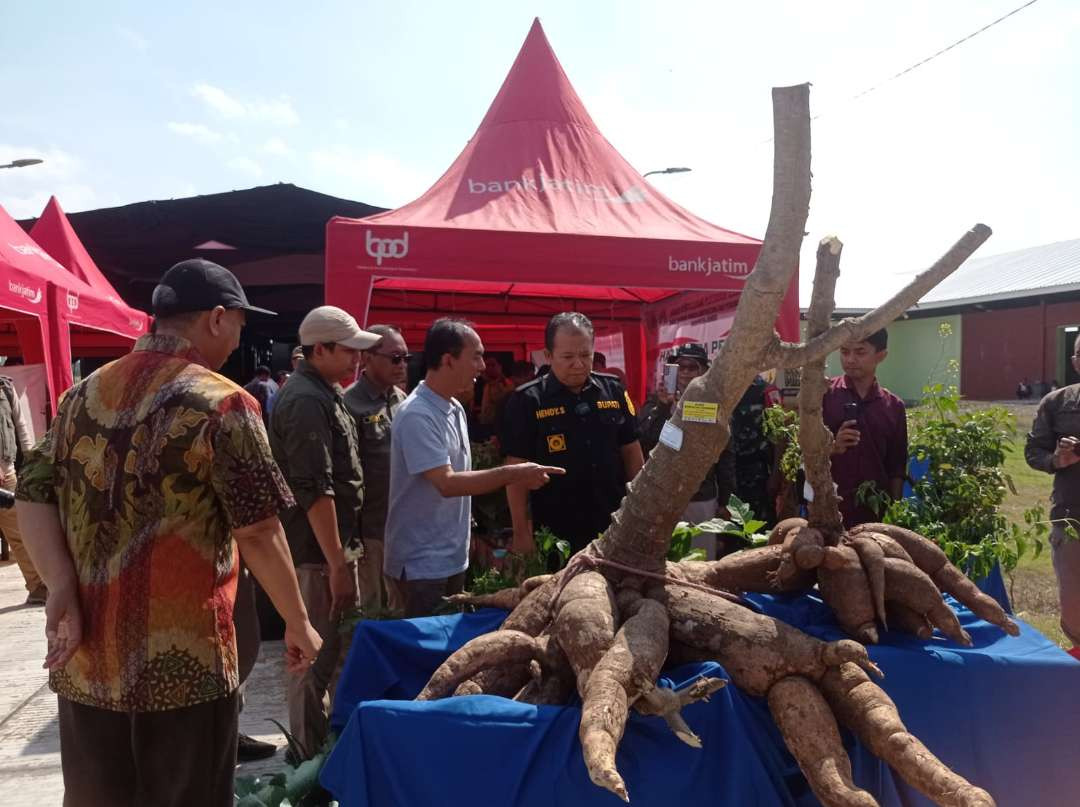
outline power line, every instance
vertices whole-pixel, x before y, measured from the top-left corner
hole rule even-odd
[[[987,24],[970,34],[958,40],[890,77],[869,88],[862,91],[852,97],[852,101],[857,100],[877,90],[882,86],[907,74],[977,36],[1032,5],[1039,0],[1029,0],[1029,1]]]
[[[986,31],[1039,1],[1037,0],[1029,0],[1027,2],[982,27],[968,35],[954,42],[916,63],[851,97],[847,103],[856,101],[873,92],[885,85],[911,72]],[[758,145],[771,142],[775,139],[771,135],[759,141]],[[810,120],[817,120],[827,114],[823,112],[812,116]]]

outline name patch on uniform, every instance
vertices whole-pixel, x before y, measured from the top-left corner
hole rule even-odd
[[[616,400],[600,400],[596,402],[597,409],[620,409],[620,402]]]
[[[379,423],[385,420],[385,416],[382,412],[363,417],[363,422],[369,424]]]
[[[536,410],[536,417],[538,420],[560,415],[566,414],[566,410],[564,406],[559,406]]]
[[[555,453],[562,452],[567,450],[566,439],[565,434],[558,434],[548,435],[546,439],[549,453]]]

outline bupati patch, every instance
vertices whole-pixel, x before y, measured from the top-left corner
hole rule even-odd
[[[560,434],[547,435],[547,445],[549,453],[555,453],[567,451],[566,436],[560,433]]]
[[[559,406],[536,410],[536,417],[538,420],[560,415],[566,414],[566,410],[564,406]]]
[[[619,409],[621,405],[618,401],[614,400],[600,400],[596,402],[597,408],[602,410],[605,409]]]

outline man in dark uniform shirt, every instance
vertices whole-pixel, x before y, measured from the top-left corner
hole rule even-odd
[[[550,320],[545,331],[545,356],[551,372],[518,388],[509,399],[504,410],[501,443],[509,464],[527,461],[566,468],[566,476],[552,478],[551,483],[531,493],[519,486],[508,486],[507,493],[514,530],[513,550],[524,554],[534,551],[532,527],[547,526],[559,538],[567,540],[577,552],[607,528],[625,493],[625,484],[637,474],[644,462],[637,431],[634,407],[623,385],[613,376],[592,372],[594,333],[590,320],[579,312],[560,313]],[[532,522],[527,511],[531,502]]]

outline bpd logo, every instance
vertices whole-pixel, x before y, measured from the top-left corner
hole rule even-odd
[[[374,237],[372,231],[367,230],[365,243],[367,254],[375,259],[377,265],[381,266],[384,258],[404,258],[408,253],[408,232],[404,231],[401,238],[395,239]]]
[[[79,297],[76,292],[68,291],[66,297],[67,307],[72,311],[78,310],[79,304]]]

